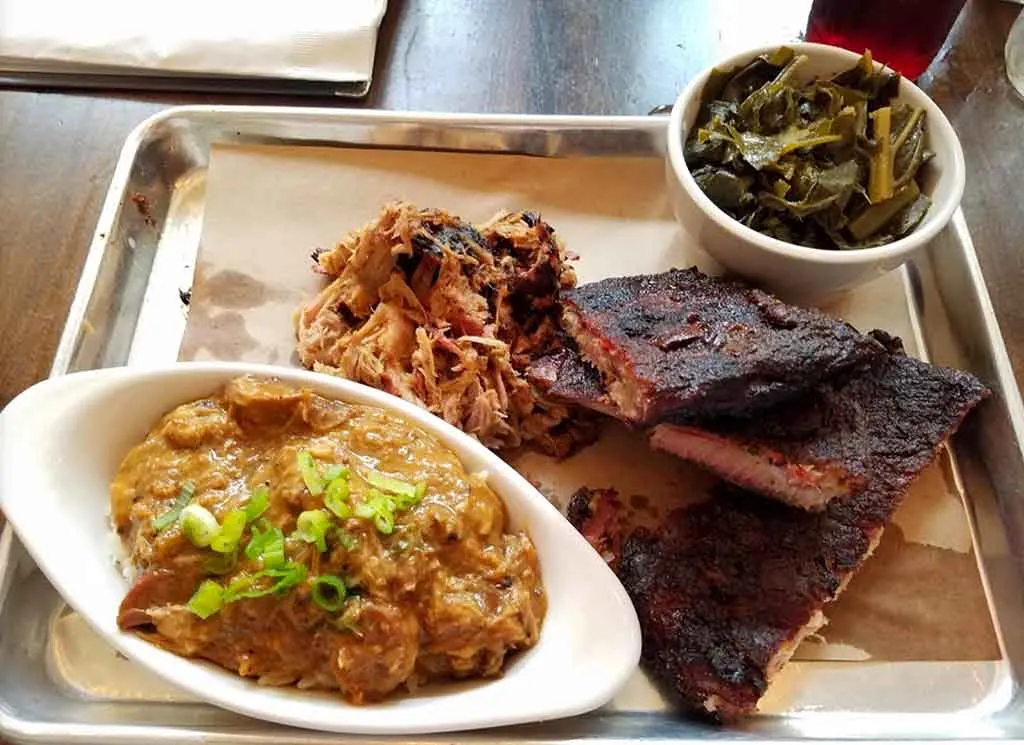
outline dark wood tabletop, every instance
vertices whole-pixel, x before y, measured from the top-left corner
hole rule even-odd
[[[0,290],[0,406],[47,374],[114,165],[127,133],[144,118],[170,105],[190,103],[329,105],[431,111],[607,114],[644,114],[657,105],[670,103],[693,73],[732,50],[791,39],[804,27],[810,0],[779,0],[770,3],[735,0],[650,0],[632,3],[615,0],[478,0],[391,0],[380,36],[372,92],[362,101],[234,96],[92,92],[7,88],[0,91]],[[1008,31],[1021,6],[999,0],[969,0],[945,46],[920,82],[952,119],[966,153],[968,182],[963,205],[1018,377],[1024,376],[1024,303],[1018,302],[1024,274],[1024,208],[1019,181],[1024,170],[1024,105],[1005,79],[1002,53]]]

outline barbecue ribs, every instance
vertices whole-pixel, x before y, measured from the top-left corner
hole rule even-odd
[[[750,419],[723,418],[692,424],[661,423],[652,429],[650,445],[706,467],[725,480],[805,509],[820,510],[831,500],[863,489],[873,472],[890,468],[912,454],[932,452],[986,392],[971,375],[937,367],[896,353],[886,359],[878,369],[850,373],[822,383],[795,402],[766,411]],[[897,349],[900,342],[877,330],[871,334],[891,348]]]
[[[570,341],[566,346],[548,354],[532,362],[526,372],[527,380],[545,394],[547,398],[565,404],[587,408],[614,418],[622,418],[619,409],[606,390],[600,373],[580,356]]]
[[[875,546],[914,477],[932,461],[945,439],[989,392],[971,375],[934,366],[894,353],[833,390],[821,417],[802,434],[782,442],[830,458],[856,477],[857,490],[832,500],[819,513],[797,509],[724,484],[709,500],[672,514],[656,533],[642,528],[625,537],[611,535],[617,522],[609,516],[608,493],[581,491],[570,502],[569,516],[578,529],[604,554],[621,545],[611,560],[638,613],[643,633],[642,665],[684,708],[725,718],[753,712],[774,674],[784,665],[802,640],[825,623],[824,606],[836,598]],[[778,413],[771,420],[781,433],[786,425],[800,427],[801,416]],[[763,436],[773,431],[768,421],[756,425]],[[722,439],[736,451],[741,442]],[[763,479],[752,479],[763,489]]]
[[[611,278],[563,292],[562,326],[574,340],[584,358],[601,372],[609,396],[624,419],[636,425],[647,425],[680,411],[692,416],[743,415],[796,396],[820,381],[883,353],[883,346],[846,324],[816,311],[791,306],[758,289],[735,282],[709,277],[694,268],[670,270],[661,274]]]

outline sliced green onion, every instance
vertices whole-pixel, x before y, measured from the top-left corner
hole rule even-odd
[[[283,541],[280,543],[276,543],[269,547],[263,553],[260,558],[263,569],[278,569],[284,566],[287,562]]]
[[[381,511],[373,517],[375,528],[382,534],[389,535],[394,531],[395,518],[393,512],[385,512]]]
[[[239,509],[230,512],[225,516],[219,532],[210,543],[211,549],[221,554],[229,554],[237,551],[246,523],[246,511]]]
[[[367,480],[371,485],[383,491],[402,496],[414,497],[416,488],[415,485],[396,479],[387,476],[376,471],[370,471],[367,475]]]
[[[245,511],[246,523],[251,523],[261,516],[269,508],[269,489],[266,484],[261,484],[253,490],[249,500],[245,507]]]
[[[318,496],[323,493],[324,487],[324,483],[319,473],[312,455],[307,450],[300,450],[297,454],[297,465],[301,476],[309,492],[313,496]]]
[[[194,495],[195,489],[193,482],[185,482],[181,487],[175,502],[171,509],[153,519],[152,524],[153,529],[158,533],[164,530],[171,525],[177,522],[183,509],[188,505]]]
[[[202,582],[189,600],[187,606],[190,611],[201,618],[206,619],[218,612],[223,606],[225,602],[225,591],[217,582],[207,579]]]
[[[261,559],[265,569],[280,568],[285,562],[285,538],[280,528],[272,526],[264,520],[253,526],[252,535],[245,549],[246,559],[253,560]]]
[[[252,534],[244,550],[244,553],[247,559],[254,560],[258,559],[262,553],[265,546],[273,537],[273,532],[274,528],[265,520],[260,520],[252,526]]]
[[[243,576],[236,579],[228,586],[224,593],[224,602],[228,603],[245,598],[257,598],[276,593],[281,593],[305,581],[308,572],[304,565],[296,562],[288,562],[280,568],[265,569],[255,574]],[[269,583],[264,580],[276,580]]]
[[[262,563],[265,569],[269,569],[278,568],[284,565],[286,561],[284,536],[282,532],[279,537],[275,537],[274,542],[270,543],[264,550],[261,556]]]
[[[331,464],[323,470],[322,475],[323,481],[329,483],[341,478],[349,476],[349,469],[347,466],[340,464]]]
[[[331,512],[340,519],[346,519],[352,516],[352,510],[348,502],[350,494],[350,489],[348,480],[344,477],[338,477],[328,485],[324,498],[324,506]]]
[[[326,534],[331,524],[329,516],[322,510],[308,510],[301,512],[297,519],[296,533],[305,543],[315,544],[319,552],[326,552]]]
[[[336,533],[338,543],[347,551],[351,551],[357,547],[359,543],[358,537],[340,528],[337,528]]]
[[[365,501],[355,505],[354,510],[354,516],[364,519],[372,519],[376,513],[377,509],[377,503],[378,499],[373,495],[376,493],[371,490]]]
[[[376,471],[370,471],[367,475],[367,480],[371,485],[382,491],[394,495],[394,501],[397,509],[407,509],[421,501],[426,492],[426,482],[420,482],[413,484],[389,477]]]
[[[355,516],[372,520],[378,531],[383,534],[391,534],[394,529],[394,511],[396,506],[394,500],[382,494],[375,489],[371,489],[366,500],[354,508]]]
[[[205,571],[211,574],[218,575],[223,575],[231,573],[237,567],[238,557],[237,549],[235,552],[220,554],[214,554],[205,559],[203,565]]]
[[[320,575],[312,580],[311,589],[311,595],[314,602],[328,612],[337,612],[343,608],[347,592],[345,584],[339,577],[332,575]]]
[[[414,487],[414,491],[412,495],[394,495],[393,500],[396,505],[396,509],[403,510],[410,508],[421,501],[426,489],[425,483],[421,482]]]
[[[181,528],[184,534],[192,544],[198,547],[204,547],[209,546],[211,542],[218,534],[220,530],[220,526],[215,516],[209,510],[198,504],[192,503],[185,506],[181,512],[180,519]]]

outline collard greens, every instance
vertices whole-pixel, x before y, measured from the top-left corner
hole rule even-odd
[[[894,102],[899,86],[899,75],[886,69],[876,70],[868,51],[853,68],[826,80],[800,81],[800,68],[808,59],[783,46],[773,53],[760,56],[745,66],[727,71],[715,70],[704,88],[699,116],[684,145],[686,161],[699,187],[724,211],[753,229],[788,242],[826,249],[856,249],[886,244],[913,231],[930,207],[930,200],[916,181],[920,168],[932,157],[925,144],[925,110]]]

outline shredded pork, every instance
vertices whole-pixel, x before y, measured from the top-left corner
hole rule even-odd
[[[345,237],[333,249],[315,254],[317,266],[332,281],[296,314],[298,353],[303,366],[380,388],[433,412],[496,450],[528,444],[553,455],[566,455],[578,443],[593,436],[593,421],[564,405],[546,399],[523,375],[531,361],[561,346],[559,293],[576,285],[575,273],[567,263],[565,250],[552,227],[530,212],[503,213],[476,227],[440,209],[420,209],[406,202],[387,205],[376,219]]]

